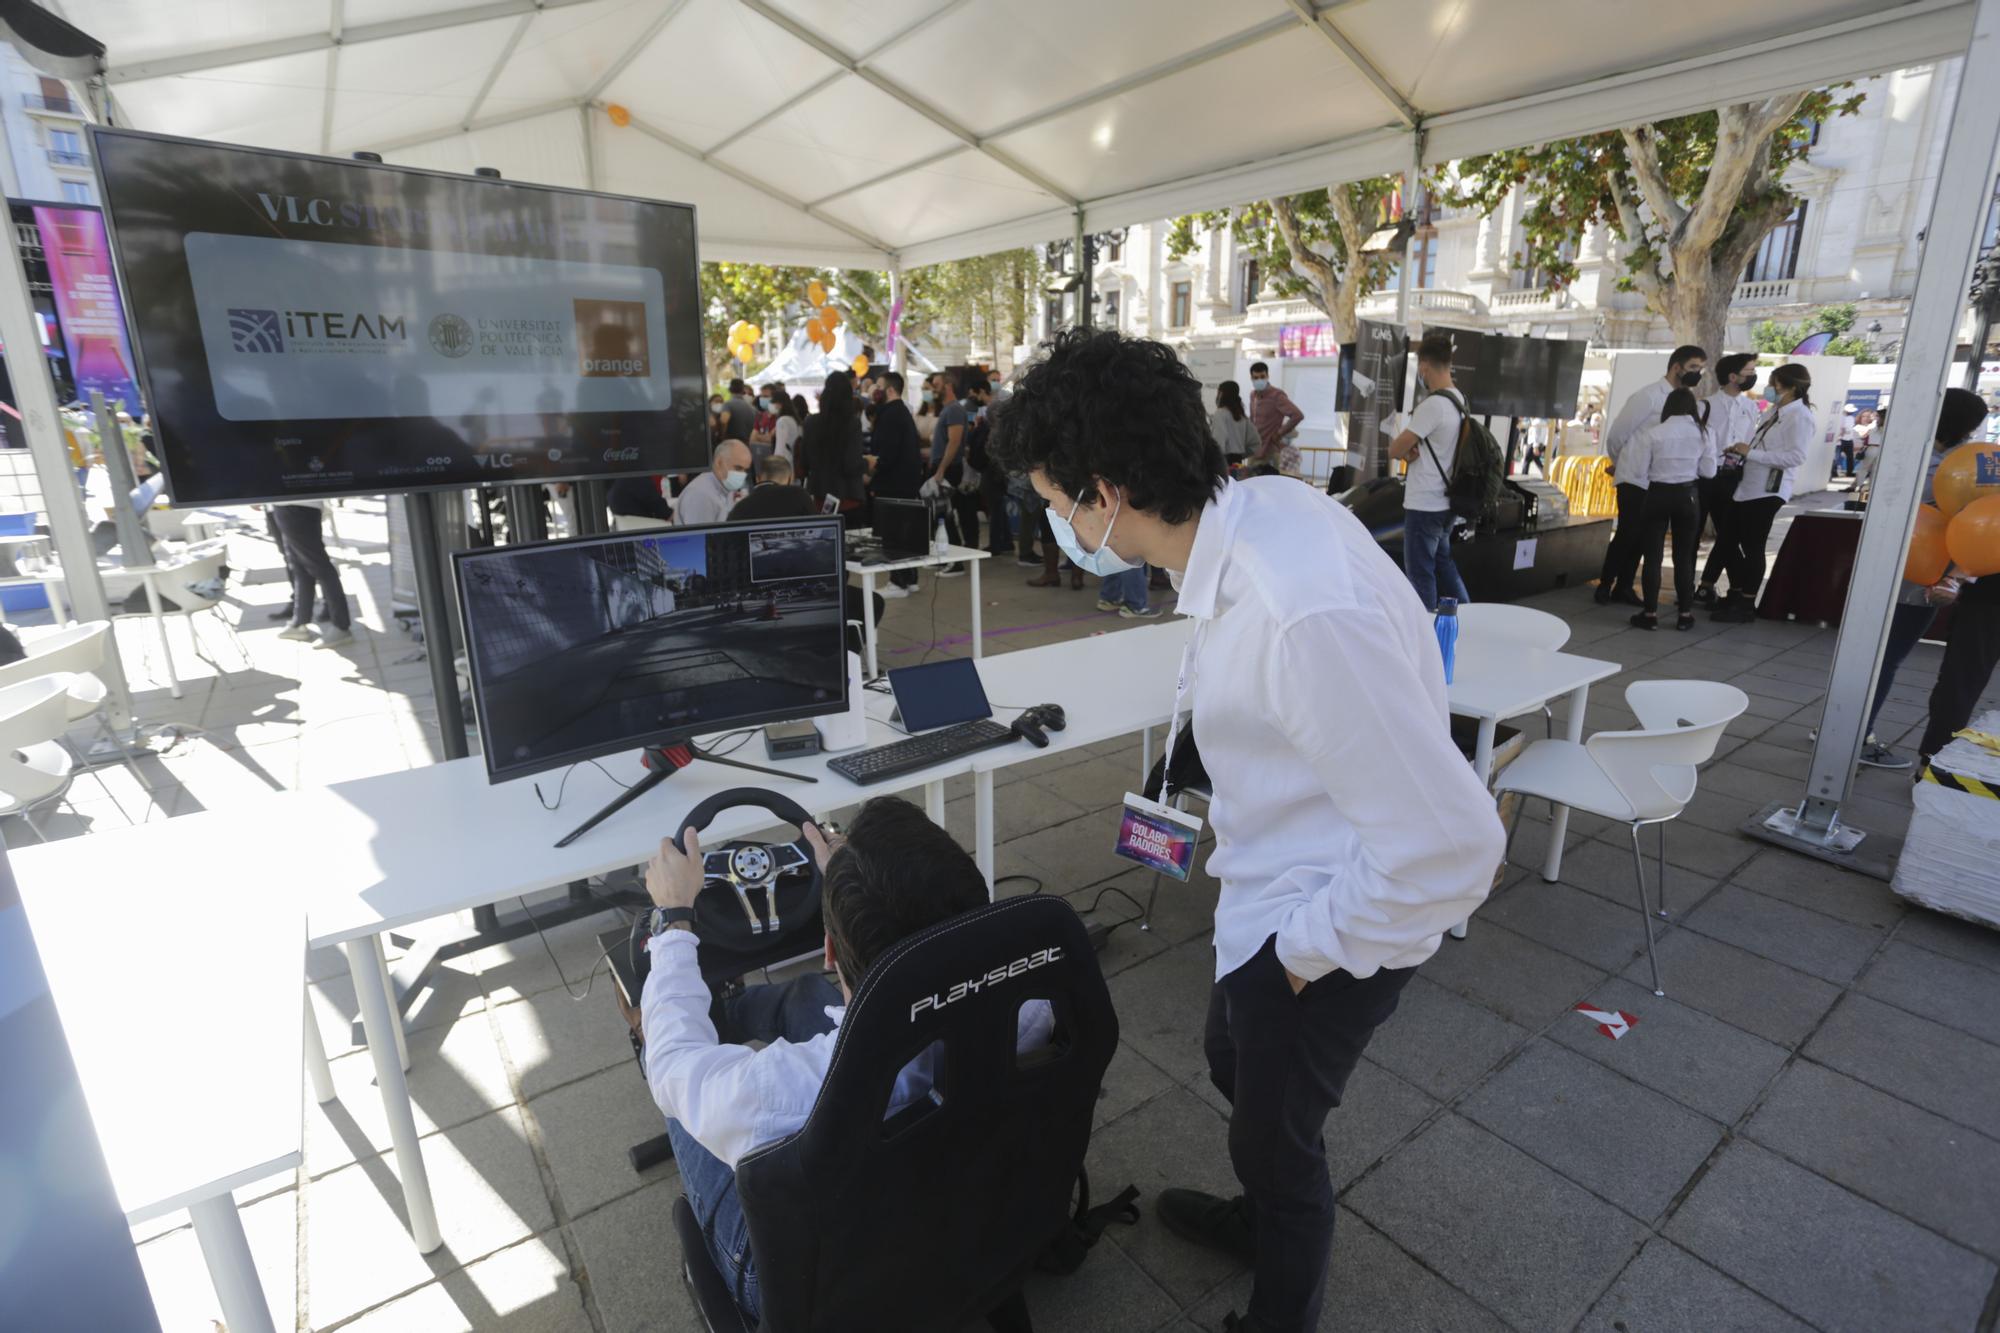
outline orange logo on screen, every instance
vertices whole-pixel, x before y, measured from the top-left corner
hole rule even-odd
[[[587,377],[649,377],[650,365],[645,303],[636,301],[575,298],[573,302],[582,376]]]

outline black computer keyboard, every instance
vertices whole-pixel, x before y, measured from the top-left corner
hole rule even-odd
[[[965,755],[1008,744],[1017,737],[1011,728],[987,718],[933,731],[901,741],[833,758],[827,768],[858,785],[868,785],[898,777]]]

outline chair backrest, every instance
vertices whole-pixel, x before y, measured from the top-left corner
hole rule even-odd
[[[55,673],[0,688],[0,792],[4,792],[15,808],[54,794],[68,781],[70,765],[66,754],[49,746],[54,763],[36,763],[34,754],[23,756],[21,752],[44,746],[62,736],[69,724],[68,695],[75,677],[68,673]]]
[[[1533,608],[1503,603],[1481,602],[1462,605],[1458,609],[1462,641],[1468,644],[1480,640],[1505,640],[1548,651],[1558,650],[1568,641],[1571,627],[1558,616]]]
[[[651,516],[635,515],[611,515],[611,523],[613,531],[632,531],[665,528],[671,526],[668,522]]]
[[[227,559],[226,547],[198,554],[167,568],[158,576],[160,591],[185,613],[203,611],[220,603],[223,597],[212,589],[200,588],[220,578]]]
[[[968,912],[898,944],[870,968],[846,1014],[821,1094],[801,1131],[740,1161],[736,1178],[760,1272],[763,1333],[832,1329],[951,1329],[976,1319],[1014,1289],[1067,1220],[1105,1070],[1117,1046],[1118,1020],[1080,918],[1061,898],[1026,895]],[[934,1062],[934,1096],[885,1119],[897,1076],[920,1054]],[[1029,1000],[1047,1001],[1055,1010],[1055,1039],[1046,1049],[1016,1054],[1019,1011]]]
[[[67,627],[23,645],[27,653],[26,658],[0,667],[0,687],[58,672],[72,673],[76,675],[94,675],[105,663],[111,626],[109,621],[93,621]]]
[[[1695,792],[1695,766],[1712,757],[1726,724],[1746,710],[1748,699],[1742,690],[1724,683],[1686,680],[1635,681],[1626,691],[1627,702],[1642,723],[1639,731],[1596,733],[1585,742],[1587,751],[1632,807],[1638,819],[1662,819],[1676,816]]]

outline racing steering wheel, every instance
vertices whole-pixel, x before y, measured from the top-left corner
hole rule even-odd
[[[739,840],[702,853],[703,889],[694,902],[698,929],[705,939],[722,940],[741,932],[732,903],[739,905],[752,937],[776,937],[789,925],[818,920],[823,876],[809,843],[802,836],[786,843],[762,843]],[[815,822],[805,809],[787,796],[763,788],[741,787],[718,792],[691,809],[674,836],[675,846],[686,853],[688,832],[702,832],[722,811],[742,806],[761,808],[788,824],[802,826]],[[762,916],[753,894],[763,897]],[[786,887],[781,908],[780,884]]]

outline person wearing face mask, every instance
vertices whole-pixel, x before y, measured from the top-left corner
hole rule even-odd
[[[1294,1333],[1319,1327],[1337,1215],[1323,1132],[1374,1030],[1392,1014],[1414,970],[1485,898],[1502,855],[1503,831],[1492,798],[1451,740],[1442,658],[1430,614],[1364,525],[1324,491],[1275,476],[1231,482],[1203,410],[1202,388],[1169,345],[1104,330],[1066,330],[1018,380],[990,450],[1002,468],[1027,478],[1046,502],[1058,543],[1082,566],[1101,575],[1150,563],[1177,573],[1181,611],[1196,622],[1182,665],[1170,738],[1188,727],[1215,791],[1209,872],[1220,880],[1205,1048],[1210,1080],[1231,1106],[1226,1145],[1244,1193],[1229,1199],[1178,1188],[1157,1196],[1166,1227],[1253,1269],[1248,1315],[1226,1317],[1223,1327],[1262,1333]],[[1341,706],[1319,706],[1300,696],[1301,681],[1340,681]]]
[[[726,438],[748,443],[755,427],[757,408],[746,382],[739,378],[730,381],[730,396],[723,408],[723,433]]]
[[[1730,591],[1714,608],[1711,619],[1729,624],[1754,620],[1756,599],[1767,567],[1768,536],[1775,517],[1791,496],[1796,474],[1805,461],[1816,427],[1809,393],[1812,378],[1804,366],[1790,362],[1773,371],[1764,397],[1769,406],[1752,438],[1729,447],[1742,461],[1741,475],[1734,494],[1735,524],[1734,550],[1729,565]]]
[[[1260,361],[1251,366],[1250,416],[1259,440],[1258,448],[1246,461],[1251,465],[1265,464],[1275,468],[1286,437],[1294,433],[1305,418],[1303,413],[1283,391],[1270,385],[1268,364]]]
[[[687,484],[679,496],[675,521],[682,526],[717,523],[725,520],[735,502],[747,488],[752,456],[748,445],[740,441],[727,440],[713,449],[710,469]]]
[[[1409,428],[1400,432],[1388,447],[1391,459],[1408,463],[1405,482],[1404,566],[1421,604],[1435,610],[1441,594],[1462,603],[1471,600],[1450,551],[1455,518],[1447,493],[1466,416],[1465,404],[1453,386],[1451,370],[1452,342],[1449,333],[1435,331],[1425,334],[1417,351],[1417,370],[1427,394],[1410,415]]]
[[[1645,500],[1643,479],[1630,477],[1618,470],[1620,454],[1638,433],[1658,423],[1668,395],[1679,387],[1692,391],[1700,382],[1708,362],[1704,348],[1686,344],[1671,352],[1665,377],[1633,392],[1604,436],[1603,445],[1616,481],[1617,514],[1615,531],[1603,564],[1593,598],[1601,605],[1617,600],[1641,607],[1644,603],[1632,587],[1638,575],[1645,524],[1642,514]]]
[[[1758,379],[1755,354],[1743,353],[1720,358],[1715,367],[1716,390],[1704,400],[1709,416],[1709,429],[1719,451],[1716,473],[1698,484],[1701,508],[1696,529],[1698,541],[1703,521],[1713,525],[1714,539],[1700,575],[1694,601],[1709,606],[1715,601],[1715,584],[1724,572],[1735,546],[1734,491],[1741,477],[1741,456],[1727,450],[1731,445],[1747,441],[1754,435],[1760,414],[1757,401],[1750,394]]]
[[[724,400],[721,395],[714,395],[708,401],[708,412],[709,435],[711,444],[718,443],[725,437],[725,423]]]
[[[1710,412],[1684,387],[1669,394],[1663,405],[1661,420],[1630,442],[1620,460],[1627,476],[1643,479],[1646,489],[1643,587],[1645,607],[1630,618],[1636,628],[1655,631],[1667,538],[1671,534],[1676,584],[1677,630],[1686,631],[1694,627],[1695,560],[1698,537],[1697,484],[1716,473],[1717,448],[1710,428]]]
[[[758,388],[755,400],[755,414],[750,443],[759,446],[768,446],[774,444],[779,402],[787,402],[782,385],[769,385]]]

